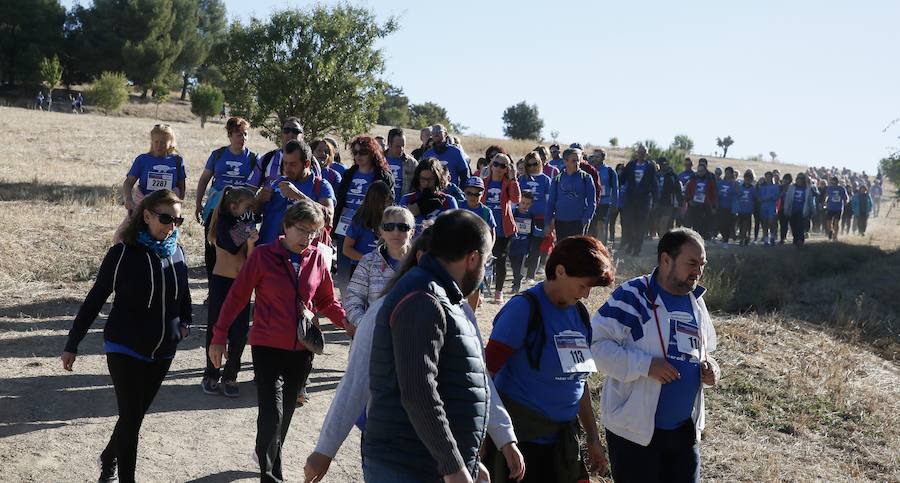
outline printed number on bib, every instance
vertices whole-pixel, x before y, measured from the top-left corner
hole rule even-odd
[[[699,360],[700,352],[700,337],[697,326],[692,323],[688,323],[674,320],[670,322],[675,323],[675,334],[678,350],[682,354],[690,356],[694,360]]]
[[[352,220],[355,210],[347,208],[345,208],[341,217],[335,229],[335,233],[341,236],[346,236],[347,231],[352,222]]]
[[[597,372],[596,366],[591,354],[590,348],[584,335],[580,332],[568,330],[554,336],[554,341],[556,346],[563,373],[588,373]]]
[[[702,191],[698,189],[695,193],[694,196],[693,201],[699,203],[704,203],[705,201],[706,195],[705,191]]]
[[[155,191],[163,189],[173,190],[173,174],[169,173],[148,172],[147,187],[148,191]]]
[[[531,234],[532,230],[532,220],[528,219],[522,220],[516,220],[517,229],[519,234]]]

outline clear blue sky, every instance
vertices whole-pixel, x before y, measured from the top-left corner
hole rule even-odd
[[[625,145],[647,137],[667,146],[676,134],[686,134],[694,140],[697,153],[713,153],[717,136],[730,135],[736,140],[729,153],[740,158],[774,150],[784,162],[846,166],[873,173],[878,159],[889,153],[888,147],[899,145],[900,125],[883,134],[883,128],[900,115],[900,62],[896,61],[900,38],[900,1],[783,1],[761,0],[750,2],[696,1],[495,1],[418,2],[373,0],[353,2],[375,10],[379,16],[401,15],[400,30],[381,43],[387,59],[385,79],[403,88],[412,102],[434,101],[447,108],[450,118],[469,127],[469,132],[501,137],[503,109],[522,100],[538,106],[545,123],[544,136],[557,129],[562,140],[605,144],[614,135]],[[225,1],[230,18],[266,17],[273,9],[307,6],[310,2],[277,0]]]

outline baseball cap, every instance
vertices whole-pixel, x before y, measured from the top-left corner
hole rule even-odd
[[[464,188],[477,188],[483,191],[484,189],[484,184],[481,178],[476,176],[472,176],[466,180]]]
[[[581,143],[575,142],[573,143],[571,143],[569,147],[571,149],[575,149],[583,151],[584,149]]]

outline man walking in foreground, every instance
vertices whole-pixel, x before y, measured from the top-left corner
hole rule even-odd
[[[618,287],[593,318],[591,351],[599,370],[608,375],[603,386],[601,421],[605,429],[612,475],[616,482],[698,482],[700,478],[699,440],[704,424],[704,387],[716,386],[720,376],[718,364],[709,354],[716,349],[716,334],[708,311],[702,297],[706,289],[698,285],[706,262],[704,241],[694,230],[679,228],[666,233],[657,246],[658,265],[652,273],[631,280]]]
[[[486,223],[476,215],[466,210],[451,210],[437,218],[433,227],[433,237],[428,250],[417,266],[404,275],[387,294],[376,319],[370,366],[370,384],[371,394],[363,448],[365,482],[369,483],[392,482],[472,482],[484,470],[478,459],[487,424],[489,399],[488,376],[475,326],[466,317],[462,304],[466,297],[478,288],[484,276],[484,267],[491,257],[492,235]]]

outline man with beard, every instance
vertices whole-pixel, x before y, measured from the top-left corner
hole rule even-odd
[[[601,421],[605,429],[612,475],[615,481],[661,482],[666,481],[700,481],[700,463],[699,442],[704,423],[704,387],[715,386],[720,378],[719,366],[709,354],[716,349],[716,334],[703,298],[705,289],[698,285],[706,263],[704,242],[697,232],[685,228],[679,228],[666,233],[657,246],[658,265],[652,273],[633,279],[618,287],[593,318],[591,351],[599,371],[608,375],[603,385]]]
[[[433,157],[439,159],[451,176],[451,183],[460,186],[471,176],[471,172],[467,157],[460,147],[449,142],[448,134],[445,127],[441,124],[432,125],[431,137],[432,135],[432,146],[423,154],[423,158]]]
[[[387,293],[375,323],[370,366],[370,386],[371,392],[363,450],[365,482],[421,481],[472,482],[484,468],[479,462],[479,453],[486,428],[490,395],[487,371],[475,326],[467,319],[462,304],[467,296],[479,288],[489,261],[493,240],[487,224],[476,215],[466,210],[453,210],[437,217],[427,253],[422,256],[417,266],[402,276]]]
[[[282,167],[281,169],[284,148],[290,140],[304,140],[303,133],[303,127],[297,117],[288,117],[283,124],[281,139],[281,148],[273,150],[263,155],[253,168],[247,182],[258,189],[267,186],[282,174]],[[311,164],[312,173],[318,177],[322,177],[320,166],[316,163]]]

